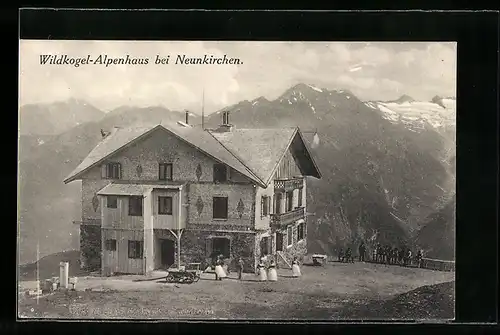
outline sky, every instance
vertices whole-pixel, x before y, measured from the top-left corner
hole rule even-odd
[[[96,41],[20,40],[20,105],[61,101],[71,98],[82,99],[105,112],[124,105],[143,107],[160,105],[173,110],[189,110],[200,114],[204,94],[205,113],[210,113],[243,100],[252,100],[261,96],[273,100],[297,83],[304,83],[327,89],[348,89],[362,100],[392,100],[406,94],[418,100],[430,101],[434,95],[447,96],[456,96],[456,43],[452,42],[264,42],[140,41]],[[40,55],[66,55],[70,57],[90,57],[94,60],[105,54],[109,57],[149,58],[148,65],[109,65],[90,64],[81,66],[40,64]],[[243,64],[213,65],[185,65],[173,64],[177,55],[189,57],[201,57],[209,55],[239,58]],[[157,55],[163,58],[170,54],[169,65],[155,64]]]

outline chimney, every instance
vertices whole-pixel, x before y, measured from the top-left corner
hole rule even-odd
[[[185,114],[185,123],[188,124],[189,124],[188,120],[189,122],[189,111],[186,111]]]
[[[223,111],[222,114],[222,124],[219,126],[218,131],[224,132],[227,131],[231,131],[233,127],[234,126],[230,124],[229,120],[229,116],[230,112],[228,111]]]

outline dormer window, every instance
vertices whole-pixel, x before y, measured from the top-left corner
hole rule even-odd
[[[214,164],[214,169],[213,173],[214,183],[228,182],[227,181],[227,177],[228,173],[227,172],[227,168],[225,164]]]
[[[107,179],[121,179],[121,164],[119,163],[112,162],[110,163],[104,164],[102,167],[102,178]]]

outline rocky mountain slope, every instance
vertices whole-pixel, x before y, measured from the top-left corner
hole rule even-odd
[[[231,123],[240,128],[300,126],[310,144],[323,176],[322,180],[311,179],[308,191],[308,210],[310,214],[308,234],[309,251],[331,253],[340,247],[355,246],[361,239],[393,244],[413,242],[420,228],[449,201],[454,189],[454,180],[450,177],[455,156],[446,152],[450,145],[444,133],[429,123],[417,131],[410,130],[408,124],[388,118],[383,109],[375,108],[375,102],[365,103],[347,90],[328,90],[305,84],[299,84],[285,91],[277,100],[270,101],[263,97],[229,106]],[[100,129],[109,130],[113,127],[162,120],[185,120],[184,112],[173,112],[163,107],[138,108],[121,107],[91,121],[80,124],[59,134],[41,137],[20,136],[20,200],[21,262],[36,260],[36,245],[38,240],[41,255],[78,248],[77,226],[70,223],[80,217],[80,184],[76,182],[65,186],[62,181],[101,139]],[[207,117],[205,121],[207,127],[217,127],[221,121],[220,111]],[[394,110],[398,104],[414,103],[412,98],[406,97],[387,104]],[[190,123],[199,125],[202,121],[195,115],[190,115]]]
[[[415,243],[423,248],[426,252],[426,257],[450,260],[455,260],[455,210],[456,200],[454,195],[451,200],[440,209],[428,217],[422,229],[418,233],[416,237]]]
[[[70,100],[46,104],[29,104],[21,107],[19,113],[19,129],[21,135],[55,135],[68,130],[76,126],[87,122],[96,121],[105,116],[105,113],[85,101],[76,99],[68,99]]]
[[[308,238],[313,252],[330,252],[334,249],[357,244],[360,239],[376,239],[384,243],[398,244],[411,239],[422,225],[426,217],[438,209],[450,186],[447,171],[440,160],[444,156],[445,146],[443,136],[431,127],[424,128],[417,134],[409,131],[405,124],[392,122],[346,90],[329,90],[300,83],[288,90],[276,100],[270,101],[262,97],[251,101],[245,101],[225,109],[231,111],[231,122],[237,127],[267,127],[300,126],[303,131],[318,135],[319,143],[314,144],[314,154],[324,175],[321,182],[313,179],[308,193],[312,223]],[[210,115],[208,124],[215,126],[220,122],[220,115]]]

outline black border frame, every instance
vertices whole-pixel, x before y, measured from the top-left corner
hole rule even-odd
[[[498,184],[498,141],[499,77],[498,73],[499,55],[499,13],[494,11],[473,12],[375,11],[355,12],[299,11],[176,11],[38,10],[23,9],[19,13],[19,37],[25,39],[59,39],[186,40],[302,40],[369,41],[458,41],[457,138],[457,225],[456,322],[496,322],[498,317],[497,304],[497,260]],[[78,330],[86,332],[97,326],[107,330],[132,327],[132,323],[112,323],[79,324]],[[217,325],[213,330],[241,331],[247,324],[257,322]],[[197,323],[168,322],[174,332],[192,329]],[[324,326],[312,327],[316,322],[305,321],[311,326],[296,324],[294,330],[312,331]],[[21,323],[17,330],[48,326],[48,323]],[[157,324],[144,324],[130,329],[148,331],[159,329]],[[272,332],[285,325],[267,325],[263,328]],[[360,330],[374,331],[373,325],[358,325]],[[459,328],[452,326],[453,332],[470,331],[470,326]],[[330,330],[344,330],[344,325],[333,323]],[[442,326],[426,325],[428,329],[444,330]],[[390,325],[394,330],[409,326]],[[215,322],[207,321],[203,328]],[[493,330],[485,326],[482,331]]]

